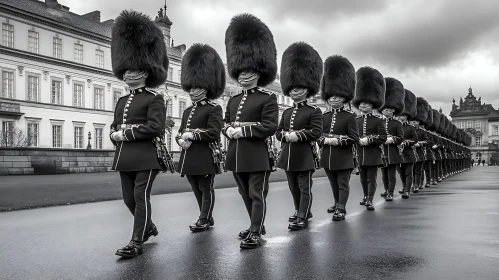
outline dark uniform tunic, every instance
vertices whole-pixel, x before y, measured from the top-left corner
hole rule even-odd
[[[417,134],[415,127],[409,124],[409,122],[403,122],[404,140],[402,144],[400,144],[403,149],[402,158],[403,156],[403,162],[400,166],[400,170],[399,171],[404,191],[409,192],[412,185],[413,179],[413,167],[416,161],[417,153],[414,148],[413,150],[413,145],[418,141]]]
[[[361,182],[363,189],[364,195],[367,199],[367,201],[372,202],[377,186],[376,180],[377,176],[377,167],[383,165],[382,156],[382,144],[384,144],[387,138],[386,124],[384,119],[371,113],[363,114],[357,118],[357,122],[359,129],[360,138],[366,137],[368,140],[368,146],[362,146],[358,145],[358,150],[361,168],[360,175]]]
[[[281,152],[277,163],[277,167],[285,170],[292,195],[295,208],[298,213],[298,218],[305,218],[309,215],[312,202],[312,195],[311,191],[312,183],[312,175],[315,170],[315,160],[313,152],[313,146],[322,133],[322,111],[317,107],[309,105],[306,100],[295,104],[294,107],[286,109],[283,113],[276,134],[276,138],[284,144],[281,147]],[[289,132],[295,132],[298,137],[298,142],[287,142],[284,135]]]
[[[143,87],[134,90],[119,99],[115,108],[114,119],[111,125],[111,133],[123,129],[124,141],[117,141],[111,140],[116,147],[112,169],[120,171],[123,197],[125,204],[134,217],[132,240],[143,241],[145,234],[152,225],[150,197],[152,185],[160,167],[158,162],[156,148],[152,141],[155,137],[159,137],[164,132],[166,113],[166,109],[163,96],[147,88]]]
[[[342,107],[340,108],[333,108],[323,114],[323,136],[319,140],[319,145],[321,148],[321,166],[324,168],[332,189],[336,208],[340,210],[344,211],[348,200],[350,187],[349,182],[352,171],[355,167],[353,150],[359,138],[358,128],[355,114],[349,110]],[[324,145],[325,137],[330,138],[337,138],[339,142],[338,146],[328,145]]]
[[[268,180],[272,167],[270,162],[269,151],[272,147],[268,146],[266,138],[271,137],[276,132],[278,124],[278,107],[277,100],[275,95],[258,88],[251,88],[253,89],[243,90],[241,93],[230,98],[227,105],[224,121],[226,125],[221,132],[226,136],[228,127],[242,127],[243,138],[235,139],[230,139],[226,157],[226,169],[234,172],[233,174],[251,220],[250,232],[261,233],[266,213],[266,198],[268,191],[269,184]]]
[[[416,126],[418,127],[415,127],[418,139],[418,143],[420,146],[416,148],[417,155],[417,160],[415,164],[414,165],[414,179],[413,183],[415,188],[418,188],[421,184],[423,176],[423,168],[424,164],[427,159],[426,148],[428,137],[426,131],[424,131],[420,126]]]
[[[194,193],[200,210],[199,220],[209,220],[212,216],[215,201],[214,182],[214,178],[216,173],[214,160],[210,143],[214,144],[220,140],[220,135],[223,117],[222,108],[213,102],[206,99],[194,103],[183,112],[181,124],[176,138],[177,144],[181,138],[182,134],[186,132],[192,132],[194,139],[188,140],[192,143],[188,149],[182,149],[179,162],[176,171],[182,175],[186,175]]]
[[[403,161],[397,146],[403,141],[403,132],[402,123],[398,120],[393,117],[385,119],[388,136],[393,138],[393,143],[383,145],[384,152],[387,159],[388,166],[382,168],[382,180],[384,185],[385,191],[392,196],[395,188],[396,182],[396,166]]]
[[[220,134],[222,127],[222,121],[223,117],[222,108],[214,102],[206,100],[202,100],[195,103],[183,111],[182,119],[178,134],[176,137],[177,144],[184,132],[192,132],[194,137],[190,146],[187,150],[183,149],[182,150],[176,172],[185,175],[201,175],[216,174],[212,150],[209,146],[209,142],[215,142],[220,140]]]

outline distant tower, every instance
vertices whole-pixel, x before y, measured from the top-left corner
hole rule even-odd
[[[165,3],[164,8],[160,8],[158,15],[155,20],[155,21],[162,31],[164,35],[165,39],[165,44],[166,42],[167,47],[172,47],[171,30],[172,23],[166,14],[167,7],[166,2],[166,0],[165,1]]]

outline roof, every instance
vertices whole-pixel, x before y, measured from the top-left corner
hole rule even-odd
[[[106,37],[111,38],[111,29],[112,25],[99,23],[83,17],[83,16],[61,9],[56,9],[48,7],[45,3],[37,0],[2,0],[2,5],[6,5],[33,14],[34,16],[43,17],[60,23],[69,26]]]

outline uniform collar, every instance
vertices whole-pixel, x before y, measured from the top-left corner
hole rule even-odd
[[[365,118],[372,116],[373,116],[373,115],[372,111],[371,113],[366,113],[368,114],[361,113],[361,116]]]
[[[258,87],[256,87],[249,89],[244,89],[243,87],[242,91],[243,93],[247,93],[248,94],[258,92]]]
[[[303,100],[305,101],[298,102],[294,102],[294,107],[298,107],[299,108],[305,106],[307,104],[307,100]]]
[[[344,110],[344,109],[343,105],[342,107],[336,108],[331,108],[331,112],[336,113],[338,113]]]
[[[146,91],[145,86],[141,87],[131,90],[130,91],[132,94],[141,93]]]
[[[207,104],[208,101],[210,101],[206,98],[203,99],[196,102],[194,103],[198,106]]]

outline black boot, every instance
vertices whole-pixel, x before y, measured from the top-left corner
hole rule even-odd
[[[143,243],[144,243],[149,240],[150,237],[153,236],[157,236],[159,233],[157,229],[157,228],[154,223],[151,223],[151,224],[148,230],[144,236]]]
[[[288,225],[288,229],[293,230],[302,230],[308,227],[308,223],[307,219],[302,218],[298,218],[295,222]]]
[[[403,195],[402,193],[402,198],[404,199],[408,199],[410,196],[409,191],[404,191]]]
[[[129,242],[129,244],[122,248],[116,251],[116,255],[126,258],[133,258],[143,253],[143,251],[142,242],[139,242],[133,240]]]
[[[386,189],[384,192],[379,195],[382,197],[386,197],[388,195],[388,191]]]
[[[367,210],[371,210],[370,211],[376,210],[375,209],[371,201],[366,201],[365,205]]]
[[[403,194],[404,192],[403,188],[402,190],[397,191],[399,192],[399,194]]]
[[[336,202],[335,205],[332,206],[327,209],[327,213],[334,213],[336,209]]]
[[[365,205],[367,200],[367,198],[365,195],[364,198],[360,201],[360,205]]]
[[[341,209],[336,209],[335,214],[334,212],[332,220],[335,221],[340,221],[345,220],[346,211]]]
[[[297,220],[298,218],[298,212],[299,211],[295,210],[294,214],[288,218],[289,223],[290,222],[293,222]]]
[[[393,194],[388,194],[385,198],[386,201],[393,201]]]
[[[260,234],[253,232],[251,232],[245,239],[241,241],[240,246],[240,248],[245,249],[254,249],[259,247],[260,245],[261,247],[261,239]]]
[[[430,184],[428,181],[425,185],[425,188],[430,188]]]
[[[250,228],[247,229],[242,231],[240,232],[239,232],[238,236],[240,239],[244,239],[248,237],[250,233]],[[266,230],[264,225],[262,228],[261,235],[265,235],[266,234]]]
[[[189,226],[191,231],[194,232],[198,232],[210,230],[211,222],[213,222],[207,219],[198,219],[198,221],[194,224]]]
[[[412,188],[412,192],[414,193],[418,193],[419,191],[419,186],[417,185],[413,187]]]

